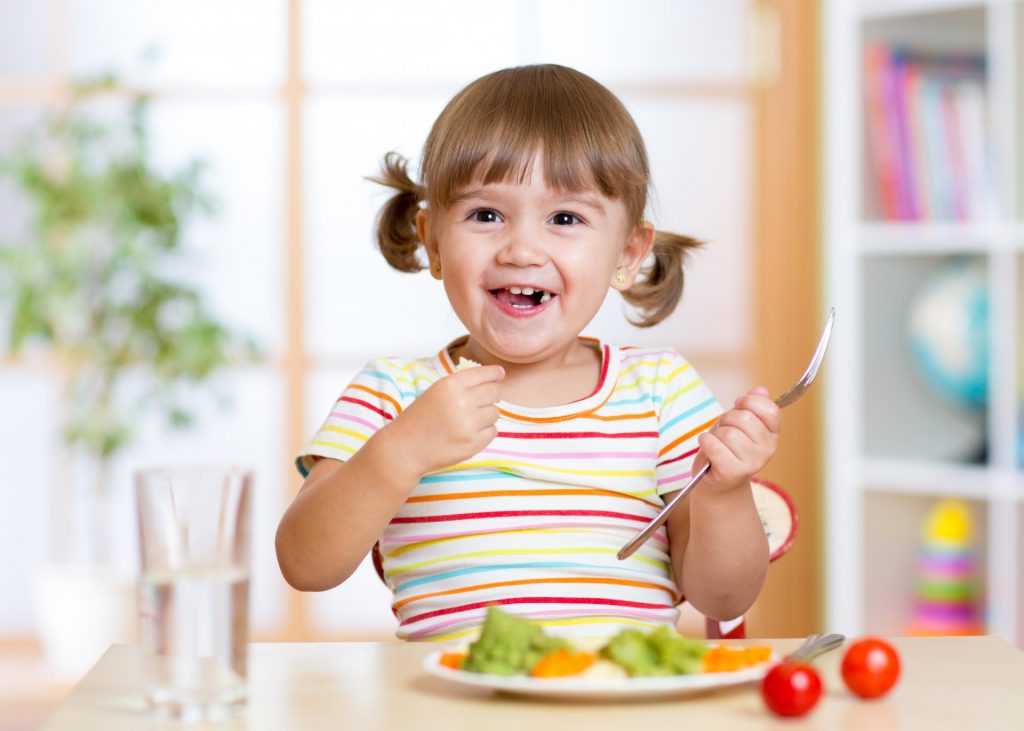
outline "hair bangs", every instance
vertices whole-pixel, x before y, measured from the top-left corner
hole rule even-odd
[[[632,217],[638,220],[643,214],[649,177],[647,158],[638,130],[625,108],[606,88],[584,75],[564,67],[540,66],[509,69],[481,78],[458,94],[440,116],[424,148],[422,178],[428,200],[441,207],[449,207],[462,189],[476,181],[486,184],[523,182],[530,177],[535,160],[541,159],[545,184],[557,190],[576,192],[593,189],[612,199],[623,200]]]

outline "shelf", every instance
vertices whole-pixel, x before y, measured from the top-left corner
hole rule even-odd
[[[1011,383],[1012,397],[1006,399],[1004,406],[1006,410],[1005,418],[1009,423],[1006,430],[1010,436],[1007,440],[1007,448],[1012,462],[1020,470],[1024,470],[1024,374],[1021,370],[1024,365],[1024,251],[1013,259],[1017,270],[1012,273],[1012,280],[1015,285],[1012,306],[1007,308],[1006,322],[1002,324],[1008,333],[1008,342],[1002,360],[1008,372],[1003,378]],[[1020,488],[1024,490],[1024,480]]]
[[[985,466],[953,464],[946,462],[878,458],[863,460],[860,477],[863,490],[870,492],[911,494],[939,497],[959,497],[967,499],[987,499],[993,491],[992,471]]]
[[[827,302],[834,303],[849,327],[839,332],[830,372],[842,382],[827,389],[827,625],[848,633],[901,634],[912,631],[923,522],[939,499],[958,498],[970,504],[975,526],[976,571],[986,631],[1024,646],[1024,146],[1024,0],[831,0],[826,4],[825,181]]]
[[[905,16],[915,16],[926,13],[937,13],[961,10],[974,10],[986,7],[986,0],[864,0],[860,7],[860,16],[865,20],[895,19]]]
[[[862,253],[874,256],[900,256],[982,254],[999,251],[1013,251],[1024,252],[1024,225],[1001,223],[914,222],[867,222],[860,225],[858,237]]]
[[[1017,593],[1015,599],[1015,606],[1011,608],[1017,619],[1017,638],[1024,638],[1024,611],[1020,611],[1024,608],[1024,562],[1021,558],[1024,554],[1024,504],[1017,509],[1017,549],[1009,559],[1016,564],[1017,584]]]

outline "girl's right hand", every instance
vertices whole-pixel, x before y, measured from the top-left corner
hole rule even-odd
[[[505,374],[501,366],[485,365],[457,371],[433,384],[393,421],[386,430],[394,451],[404,462],[403,469],[407,469],[418,479],[426,474],[458,463],[478,453],[493,440],[497,432],[495,424],[498,418],[499,385]]]

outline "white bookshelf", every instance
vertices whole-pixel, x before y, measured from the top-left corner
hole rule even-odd
[[[1022,346],[1021,313],[1024,302],[1024,165],[1020,140],[1024,139],[1024,0],[825,0],[823,17],[824,191],[825,304],[837,307],[837,323],[825,381],[826,551],[825,612],[827,629],[849,633],[903,634],[909,617],[913,573],[921,521],[938,498],[959,497],[973,506],[987,631],[1024,647],[1024,469],[1019,462]],[[987,132],[993,163],[992,211],[977,221],[887,221],[868,209],[872,181],[867,167],[862,49],[866,40],[878,40],[915,51],[937,53],[977,52],[985,54]],[[986,263],[989,304],[990,366],[987,410],[979,415],[944,407],[927,391],[899,349],[910,293],[938,263],[953,257],[968,257]],[[983,459],[968,459],[966,445],[976,438],[986,446]]]

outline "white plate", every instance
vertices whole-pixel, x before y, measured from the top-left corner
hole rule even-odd
[[[520,695],[600,701],[611,700],[638,700],[689,694],[760,681],[776,658],[775,654],[766,662],[736,671],[660,677],[612,678],[533,678],[526,676],[500,676],[452,669],[440,664],[441,651],[430,653],[424,660],[423,667],[429,674],[460,685],[484,688]]]

